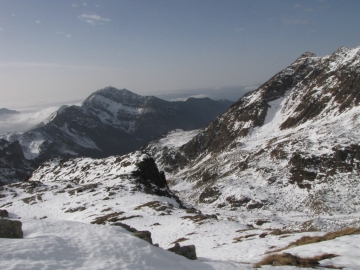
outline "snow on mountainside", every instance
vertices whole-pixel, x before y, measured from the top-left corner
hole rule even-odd
[[[232,102],[214,101],[207,98],[199,99],[190,99],[186,101],[170,102],[153,97],[137,95],[125,89],[119,90],[112,87],[108,87],[95,92],[86,99],[81,106],[63,106],[44,121],[35,127],[25,132],[9,133],[0,134],[0,138],[11,142],[18,141],[22,146],[25,158],[32,161],[37,165],[50,158],[68,158],[79,156],[84,156],[96,158],[125,154],[136,150],[153,139],[173,129],[179,128],[187,130],[196,129],[204,126],[228,108]],[[15,178],[0,180],[4,182],[11,182],[23,180],[25,178]]]
[[[217,118],[187,143],[177,149],[172,148],[171,153],[165,148],[158,148],[155,156],[160,168],[165,169],[172,188],[179,191],[179,196],[189,203],[202,205],[218,211],[226,211],[231,210],[236,212],[251,211],[262,213],[278,213],[315,216],[322,215],[324,219],[321,226],[325,230],[337,222],[342,226],[360,224],[360,220],[358,216],[360,203],[359,199],[360,189],[359,175],[360,163],[360,75],[360,48],[350,49],[342,47],[331,55],[319,58],[310,53],[305,53],[292,64],[255,90],[234,103],[229,110]],[[332,218],[333,214],[348,215],[340,220]],[[143,150],[151,153],[153,148],[151,144]],[[308,228],[320,226],[309,222]]]
[[[36,269],[41,267],[83,269],[252,269],[252,264],[264,257],[266,252],[284,247],[303,236],[322,236],[324,232],[294,231],[280,231],[284,226],[293,223],[285,216],[264,216],[260,218],[249,211],[240,215],[231,211],[216,214],[192,208],[184,208],[182,203],[167,187],[164,175],[158,171],[153,159],[139,151],[125,156],[116,156],[103,159],[77,158],[65,161],[56,159],[44,163],[34,172],[29,181],[11,184],[0,187],[0,208],[8,210],[10,218],[22,220],[25,239],[3,239],[4,243],[0,249],[0,269],[21,269],[25,264],[27,269]],[[358,236],[336,238],[332,241],[294,248],[293,254],[322,254],[322,250],[338,254],[338,257],[321,262],[322,265],[348,266],[350,270],[360,266],[360,262],[356,256],[359,251],[357,244]],[[178,241],[182,246],[192,244],[196,246],[198,261],[192,261],[163,250],[173,246]],[[159,244],[160,248],[155,247],[144,241],[136,238],[122,228],[127,225],[138,230],[147,230],[151,232],[153,242]],[[298,223],[309,222],[306,217],[297,218]],[[158,141],[170,147],[174,141]],[[181,131],[177,131],[171,138],[178,137]],[[347,250],[343,245],[350,245],[352,250]],[[264,268],[273,269],[271,265]]]

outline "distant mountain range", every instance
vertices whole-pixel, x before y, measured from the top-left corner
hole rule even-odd
[[[2,116],[6,116],[11,115],[18,114],[21,113],[15,110],[11,110],[4,108],[0,108],[0,117]]]
[[[197,129],[203,127],[218,115],[225,111],[232,103],[226,100],[214,101],[208,98],[190,98],[185,101],[170,102],[151,96],[141,96],[124,89],[120,90],[112,87],[107,87],[93,93],[79,106],[63,106],[40,124],[25,132],[6,133],[0,134],[0,138],[9,142],[18,141],[22,147],[25,159],[37,166],[42,162],[52,158],[68,158],[80,156],[99,158],[107,157],[113,155],[122,155],[136,150],[147,143],[170,130],[179,128],[186,130]],[[24,178],[9,179],[8,175],[0,178],[3,183],[21,180]]]

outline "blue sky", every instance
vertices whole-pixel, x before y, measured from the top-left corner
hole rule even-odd
[[[120,88],[126,88],[136,93],[157,95],[191,89],[219,91],[227,87],[259,85],[290,64],[306,50],[321,56],[329,54],[341,46],[354,47],[360,46],[360,0],[332,0],[136,0],[69,1],[65,0],[0,0],[0,107],[14,108],[21,105],[83,99],[96,90],[110,85]]]

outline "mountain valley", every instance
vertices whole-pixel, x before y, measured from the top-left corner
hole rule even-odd
[[[327,254],[331,255],[320,261],[317,268],[360,269],[359,231],[301,246],[293,245],[298,240],[325,236],[327,232],[341,230],[349,227],[360,228],[360,130],[360,47],[352,49],[341,47],[331,55],[319,57],[307,52],[255,90],[247,94],[232,105],[207,99],[190,99],[181,103],[171,103],[152,97],[141,97],[127,90],[118,90],[110,87],[98,91],[88,97],[81,106],[63,107],[38,126],[26,132],[1,135],[0,148],[3,169],[21,165],[20,172],[28,172],[26,181],[11,181],[24,177],[2,169],[3,184],[0,188],[0,208],[9,212],[9,217],[23,222],[25,239],[32,240],[51,239],[39,248],[49,247],[62,256],[49,255],[55,266],[82,269],[170,269],[253,269],[254,264],[271,254],[285,253],[303,257],[310,257]],[[83,238],[89,237],[94,248],[103,249],[112,255],[87,253],[88,261],[80,262],[66,252],[66,241],[77,247],[67,234],[74,231],[86,250],[90,250]],[[16,268],[36,261],[44,269],[49,262],[8,239],[15,259],[11,263]],[[176,245],[195,245],[198,261],[191,261],[163,250]],[[149,231],[157,247],[131,236],[131,231]],[[68,229],[64,235],[46,228]],[[5,256],[0,262],[2,268],[10,267]],[[278,268],[275,261],[270,265],[264,265],[262,269]],[[280,269],[297,269],[297,266],[284,266]],[[98,233],[100,246],[92,238]],[[5,164],[3,154],[10,158]],[[115,237],[122,238],[116,243]],[[134,249],[126,249],[127,244]]]

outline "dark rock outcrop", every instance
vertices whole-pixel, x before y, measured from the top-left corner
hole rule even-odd
[[[5,209],[0,209],[0,217],[3,218],[8,218],[9,216],[8,211]]]
[[[181,247],[179,243],[175,243],[174,247],[168,249],[169,251],[174,252],[174,253],[185,257],[191,260],[197,260],[196,249],[194,245],[183,246]]]
[[[134,236],[139,238],[151,244],[152,246],[153,244],[151,236],[151,232],[147,231],[138,231],[133,233]]]
[[[0,220],[0,238],[23,238],[22,224],[21,222],[17,220],[1,219]]]

